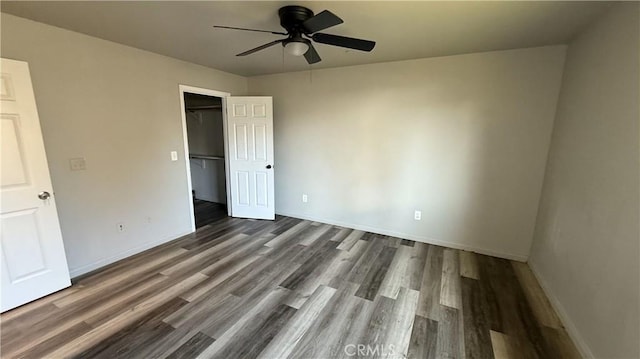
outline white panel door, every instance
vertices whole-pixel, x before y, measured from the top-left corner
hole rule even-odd
[[[0,131],[0,204],[0,233],[1,297],[0,308],[3,312],[71,285],[46,156],[27,62],[2,59],[0,65],[1,78],[0,109],[1,126]]]
[[[226,97],[227,117],[227,132],[229,177],[231,193],[231,215],[235,217],[264,219],[275,219],[274,190],[273,150],[273,128],[272,97]]]

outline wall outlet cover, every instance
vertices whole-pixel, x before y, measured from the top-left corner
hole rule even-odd
[[[77,171],[86,170],[86,162],[84,158],[71,158],[70,160],[69,158],[70,167],[71,171]]]

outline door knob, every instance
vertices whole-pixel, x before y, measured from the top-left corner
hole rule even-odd
[[[38,198],[42,200],[46,200],[50,198],[50,193],[46,191],[45,191],[38,193]]]
[[[272,167],[270,164],[268,165],[266,165],[266,169],[271,169]]]

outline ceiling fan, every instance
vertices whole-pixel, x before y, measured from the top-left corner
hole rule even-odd
[[[306,60],[309,64],[314,64],[322,60],[316,51],[311,41],[319,43],[370,52],[375,47],[375,42],[367,40],[323,33],[318,32],[340,24],[344,21],[326,9],[315,16],[312,10],[301,6],[286,6],[279,9],[278,13],[280,18],[280,24],[287,32],[280,32],[214,25],[215,28],[219,28],[250,31],[271,33],[271,34],[288,36],[286,38],[273,41],[236,55],[237,56],[244,56],[249,55],[280,43],[288,53],[295,56],[304,56]]]

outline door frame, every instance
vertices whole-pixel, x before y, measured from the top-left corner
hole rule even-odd
[[[192,195],[191,167],[190,165],[186,110],[184,98],[184,93],[191,93],[216,97],[221,98],[222,107],[224,150],[225,176],[225,180],[227,203],[227,214],[232,217],[231,194],[229,188],[230,180],[228,150],[227,123],[226,98],[231,96],[231,93],[209,89],[179,84],[179,90],[180,102],[184,148],[185,167],[187,178],[187,196],[190,210],[191,228],[192,233],[196,230],[195,223],[195,216]]]

